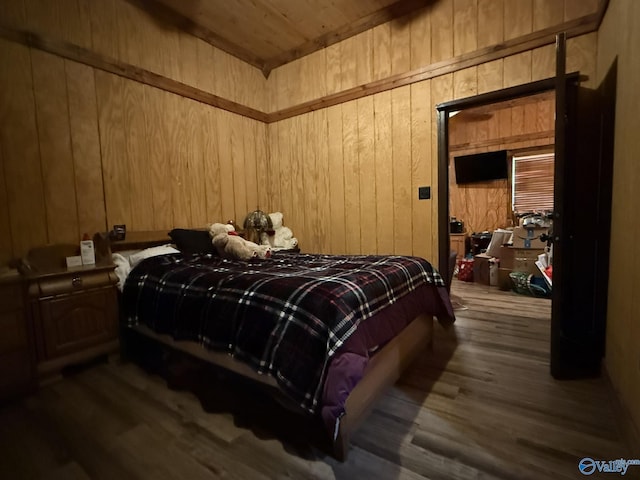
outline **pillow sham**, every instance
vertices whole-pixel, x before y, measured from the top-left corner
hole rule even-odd
[[[208,230],[183,229],[177,228],[168,233],[180,252],[187,254],[206,253],[211,253],[216,254],[217,252],[212,243],[212,240]]]

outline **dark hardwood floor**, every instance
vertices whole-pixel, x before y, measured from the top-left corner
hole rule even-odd
[[[169,371],[163,376],[147,372],[134,363],[113,359],[81,369],[25,398],[0,408],[0,477],[10,479],[35,478],[58,479],[307,479],[582,479],[577,463],[584,457],[606,460],[629,458],[614,419],[613,397],[605,380],[555,381],[550,377],[548,362],[550,301],[522,296],[488,287],[454,281],[452,292],[460,305],[455,326],[446,331],[438,325],[433,352],[425,352],[386,395],[354,437],[347,462],[339,463],[326,453],[316,424],[287,413],[268,397],[240,382],[197,364],[179,383]],[[640,467],[631,467],[624,478],[640,478]],[[614,478],[619,474],[595,474],[591,478]]]

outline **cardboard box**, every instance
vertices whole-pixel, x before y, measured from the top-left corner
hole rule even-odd
[[[484,253],[482,253],[473,256],[473,281],[476,283],[480,283],[483,285],[491,285],[491,265],[493,262],[493,258],[488,255]]]
[[[500,250],[500,269],[507,269],[516,272],[523,272],[532,274],[536,276],[541,276],[541,274],[535,263],[538,259],[538,256],[545,251],[541,248],[525,248],[507,247],[503,246]]]

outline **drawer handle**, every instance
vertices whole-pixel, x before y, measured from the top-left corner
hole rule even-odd
[[[73,287],[81,287],[82,285],[82,278],[78,276],[76,276],[72,278],[72,283]]]

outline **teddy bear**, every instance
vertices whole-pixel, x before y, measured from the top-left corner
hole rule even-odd
[[[261,240],[262,244],[267,244],[274,248],[281,249],[292,249],[297,247],[298,241],[293,235],[292,230],[283,225],[283,214],[280,212],[269,213],[273,229],[273,235],[265,235]]]
[[[212,243],[221,257],[228,259],[233,259],[248,260],[252,258],[269,258],[271,255],[271,248],[267,245],[259,245],[253,242],[248,241],[239,236],[232,225],[217,223],[210,224],[209,232],[212,239]]]

